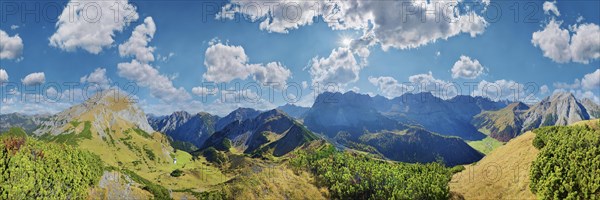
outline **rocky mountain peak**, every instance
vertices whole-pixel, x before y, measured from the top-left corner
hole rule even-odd
[[[119,126],[133,126],[127,128],[138,128],[148,133],[153,133],[154,131],[147,121],[146,115],[141,108],[138,107],[134,99],[130,98],[130,95],[123,91],[118,89],[112,89],[108,90],[100,91],[85,101],[81,104],[73,106],[66,110],[59,113],[52,117],[50,121],[43,123],[49,128],[41,128],[33,132],[38,135],[49,133],[53,135],[63,134],[63,126],[74,121],[90,121],[94,129],[100,133],[100,135],[105,135],[104,130],[113,128],[119,124]]]
[[[570,92],[566,92],[562,91],[564,92],[557,92],[545,98],[540,102],[545,103],[562,101],[568,102],[569,101],[577,101],[576,97],[571,93]]]

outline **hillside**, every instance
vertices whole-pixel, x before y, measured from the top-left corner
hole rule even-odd
[[[161,185],[169,189],[186,189],[190,188],[199,189],[226,181],[228,177],[220,173],[219,169],[203,164],[203,159],[192,159],[191,155],[183,151],[175,151],[170,145],[165,135],[153,131],[146,119],[144,112],[120,90],[108,90],[97,94],[80,105],[76,105],[54,116],[34,132],[41,140],[45,141],[61,143],[94,153],[99,156],[106,165],[131,172],[129,176],[140,176],[152,183]],[[173,177],[169,175],[174,169],[179,169],[189,176]]]
[[[532,144],[535,134],[531,132],[526,133],[512,140],[505,145],[498,148],[493,151],[478,162],[471,165],[465,165],[465,170],[454,175],[450,184],[451,191],[461,194],[467,199],[480,199],[484,198],[499,199],[536,199],[535,195],[529,190],[529,176],[530,166],[539,151]]]
[[[444,137],[419,128],[410,128],[402,131],[392,132],[385,131],[378,133],[365,134],[359,138],[360,143],[372,147],[387,158],[395,161],[413,163],[429,163],[438,161],[440,158],[448,166],[453,166],[461,164],[466,164],[476,162],[482,158],[483,154],[474,149],[458,137]]]
[[[415,164],[385,161],[375,158],[368,154],[363,154],[350,151],[338,151],[333,145],[326,144],[315,147],[298,151],[294,157],[290,159],[289,164],[298,174],[308,173],[315,177],[317,185],[329,188],[329,199],[445,199],[449,197],[448,183],[451,176],[450,170],[439,163]]]
[[[475,116],[472,121],[473,125],[479,129],[483,133],[488,135],[493,138],[503,142],[506,142],[515,137],[519,134],[523,123],[521,116],[523,113],[529,109],[529,107],[522,103],[518,102],[509,105],[506,107],[497,111],[485,111]]]
[[[7,132],[3,133],[0,137],[0,199],[29,199],[33,197],[41,199],[78,199],[86,196],[89,188],[97,185],[104,167],[102,162],[98,156],[87,151],[83,151],[72,147],[54,143],[46,143],[27,136],[23,130],[19,128],[12,128]]]
[[[529,131],[513,139],[505,145],[498,148],[476,163],[471,165],[465,165],[465,170],[454,175],[450,184],[451,191],[462,196],[466,199],[537,199],[535,194],[531,192],[530,188],[533,163],[537,162],[539,166],[548,165],[558,165],[581,166],[582,168],[565,167],[561,166],[562,172],[556,172],[563,174],[567,173],[572,175],[567,176],[559,175],[557,179],[550,178],[545,182],[546,177],[536,179],[540,184],[551,183],[559,183],[563,181],[574,181],[567,177],[574,177],[572,174],[590,175],[598,173],[589,170],[594,170],[593,163],[598,163],[592,159],[598,156],[600,152],[591,153],[577,153],[583,150],[594,152],[589,147],[595,144],[586,144],[586,138],[594,138],[597,143],[600,126],[600,120],[589,120],[575,123],[569,127],[548,127]],[[595,130],[595,134],[579,137],[564,135],[560,136],[574,139],[572,144],[564,139],[553,139],[553,147],[545,150],[553,152],[551,156],[562,160],[554,162],[547,158],[539,158],[541,151],[534,144],[540,135],[535,133],[541,131],[547,134],[559,136],[554,130],[574,130],[581,126],[590,127]],[[572,158],[558,155],[560,153],[569,153],[567,152],[578,154],[584,164],[577,164],[580,162],[571,162]],[[581,189],[589,183],[585,181],[581,181],[577,183]],[[563,189],[559,191],[555,185],[551,191],[560,192],[569,191]],[[597,180],[597,178],[578,178],[577,180]],[[541,169],[555,169],[555,167],[541,167]],[[561,144],[569,147],[558,149]],[[541,186],[539,191],[548,191]],[[575,183],[564,183],[570,185]],[[539,171],[535,173],[544,173]]]

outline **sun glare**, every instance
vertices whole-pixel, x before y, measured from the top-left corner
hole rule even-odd
[[[342,37],[340,41],[341,45],[346,46],[344,47],[350,46],[350,45],[352,41],[352,39],[348,37]]]

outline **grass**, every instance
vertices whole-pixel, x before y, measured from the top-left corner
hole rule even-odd
[[[139,135],[147,139],[151,139],[152,137],[151,135],[144,131],[138,128],[134,128],[133,131],[137,133]]]
[[[231,178],[223,174],[220,170],[205,163],[207,163],[203,158],[195,160],[189,153],[180,150],[176,151],[170,146],[164,135],[157,133],[153,134],[149,134],[142,131],[136,131],[131,124],[118,122],[105,131],[108,136],[108,140],[104,142],[92,127],[89,134],[83,135],[91,135],[91,139],[86,139],[79,142],[79,148],[88,150],[100,156],[105,163],[112,166],[118,166],[130,170],[140,176],[155,184],[161,185],[168,189],[189,189],[203,191],[213,186],[225,182]],[[176,169],[182,170],[184,175],[179,177],[171,177],[170,173]],[[173,158],[177,158],[177,163],[173,164]]]
[[[536,199],[535,195],[529,190],[529,173],[531,164],[539,152],[532,144],[535,134],[531,132],[527,132],[514,139],[493,151],[477,163],[465,166],[465,170],[461,172],[454,174],[450,184],[451,191],[463,195],[465,199]]]
[[[231,177],[222,173],[219,169],[208,164],[203,158],[193,160],[192,155],[184,151],[175,151],[169,143],[165,135],[158,133],[148,133],[140,130],[136,124],[123,119],[115,113],[131,108],[131,103],[122,98],[118,100],[113,100],[107,104],[99,104],[88,108],[82,113],[72,113],[74,110],[67,110],[68,114],[78,114],[62,127],[55,127],[56,129],[68,133],[57,136],[47,134],[42,137],[49,141],[53,141],[76,145],[78,149],[87,150],[99,156],[106,165],[117,167],[121,170],[128,170],[136,175],[130,175],[144,178],[136,180],[149,185],[159,185],[169,190],[183,190],[190,189],[199,193],[231,179]],[[184,174],[179,177],[173,177],[169,174],[179,168]],[[102,128],[105,135],[101,136],[98,128]],[[173,163],[173,158],[177,158],[177,164]],[[157,191],[163,191],[160,187]],[[147,190],[155,190],[156,188]]]
[[[504,145],[504,143],[497,140],[488,136],[488,137],[485,138],[481,140],[475,141],[467,141],[467,145],[468,144],[473,148],[477,150],[482,153],[486,154],[487,155],[494,150],[499,147],[503,145]]]
[[[230,199],[327,199],[328,193],[327,189],[315,186],[315,179],[311,177],[308,173],[295,174],[292,170],[288,168],[283,164],[263,165],[255,163],[250,167],[246,167],[239,173],[240,175],[230,181],[225,185],[223,185],[212,192],[221,198]]]
[[[79,122],[77,120],[70,122],[71,128],[67,130],[69,131],[69,132],[65,134],[55,135],[57,136],[52,136],[48,134],[43,135],[40,139],[43,140],[61,143],[73,146],[78,146],[79,142],[85,139],[92,139],[91,124],[91,122],[87,121],[84,122],[84,126],[80,133],[76,133],[78,127],[81,122]]]
[[[22,128],[16,127],[12,127],[6,132],[2,133],[3,136],[9,136],[22,137],[26,137],[27,135],[27,134]]]

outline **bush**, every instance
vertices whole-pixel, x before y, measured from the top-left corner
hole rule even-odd
[[[294,170],[307,169],[316,176],[317,182],[320,186],[324,186],[328,188],[333,199],[445,199],[449,198],[449,190],[448,183],[451,177],[450,171],[440,163],[422,164],[394,163],[386,161],[374,159],[366,155],[357,154],[346,152],[338,152],[332,145],[327,145],[317,150],[310,152],[301,152],[294,158],[290,160],[290,164]]]
[[[32,138],[24,137],[5,136],[0,138],[3,142],[0,142],[0,199],[82,199],[86,198],[90,187],[96,184],[103,173],[103,164],[100,158],[96,155],[86,151],[79,150],[67,145],[37,141]]]
[[[451,168],[450,169],[450,173],[455,174],[461,172],[465,170],[465,167],[462,165],[459,165],[455,166]]]
[[[587,126],[574,126],[570,127],[545,127],[534,130],[536,136],[533,145],[541,149],[535,161],[532,162],[530,174],[531,183],[529,188],[541,199],[600,199],[600,131],[591,128]]]
[[[156,159],[156,155],[154,153],[151,149],[147,148],[147,146],[144,146],[144,150],[148,158],[153,161]]]
[[[206,159],[208,161],[215,164],[220,165],[221,165],[227,162],[228,160],[227,156],[223,153],[218,151],[213,147],[209,147],[203,151],[203,155]]]
[[[173,177],[179,177],[183,175],[183,171],[179,169],[176,169],[169,174]]]
[[[127,175],[134,181],[144,186],[141,188],[147,191],[148,191],[154,195],[154,199],[171,199],[169,190],[164,187],[160,185],[155,184],[131,171],[126,169],[125,168],[122,172]]]
[[[230,148],[232,147],[232,143],[230,139],[224,138],[223,140],[214,146],[215,149],[221,151],[229,152]]]

